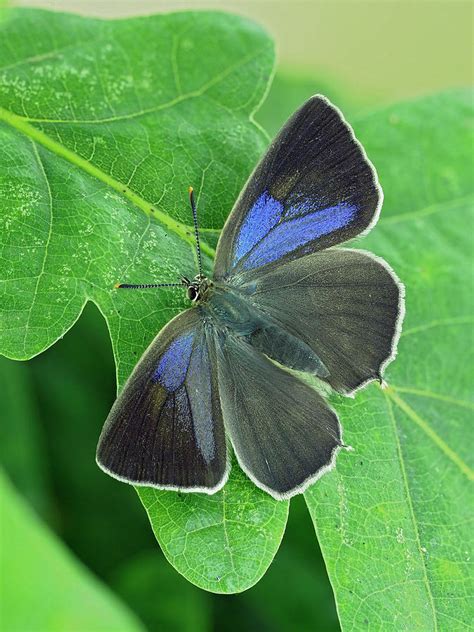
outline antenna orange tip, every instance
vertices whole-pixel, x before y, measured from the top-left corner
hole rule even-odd
[[[121,287],[121,283],[115,283],[114,285],[114,289],[117,289]]]
[[[189,194],[191,194],[193,191],[193,187],[191,186],[189,186],[188,189]]]

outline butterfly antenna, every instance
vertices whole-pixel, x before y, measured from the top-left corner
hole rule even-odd
[[[170,283],[148,284],[136,284],[118,283],[114,285],[114,289],[147,289],[151,288],[174,287],[181,287],[188,284],[183,280],[179,283]]]
[[[194,227],[197,254],[198,260],[199,273],[202,277],[202,262],[200,245],[198,225],[197,216],[197,211],[195,202],[194,193],[193,187],[189,187],[189,197],[192,210]]]
[[[185,277],[182,277],[180,283],[169,283],[147,284],[138,284],[118,283],[114,285],[114,289],[140,289],[161,288],[166,287],[170,288],[186,286],[187,287],[191,284],[190,280]],[[194,195],[193,187],[189,187],[189,196],[193,217],[194,230],[195,236],[198,261],[199,275],[202,275],[202,262],[197,217],[197,212]]]

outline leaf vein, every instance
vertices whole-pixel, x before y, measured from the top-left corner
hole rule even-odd
[[[44,247],[44,253],[41,268],[37,278],[32,298],[30,307],[28,311],[28,316],[25,328],[25,332],[23,344],[23,351],[25,355],[27,352],[27,339],[30,332],[31,331],[30,326],[31,317],[38,294],[39,286],[41,280],[45,272],[48,255],[49,246],[52,238],[53,216],[53,199],[50,184],[42,161],[37,147],[34,141],[32,140],[33,151],[37,161],[40,170],[44,178],[48,194],[50,216],[49,223],[48,233]]]
[[[400,441],[398,433],[397,425],[391,402],[389,398],[388,387],[384,393],[390,420],[392,424],[400,468],[406,495],[407,503],[414,532],[418,551],[421,561],[421,566],[423,570],[423,579],[432,611],[434,625],[434,629],[438,631],[437,614],[432,593],[427,571],[425,560],[422,549],[419,532],[412,499]]]
[[[51,138],[45,133],[26,122],[24,118],[16,115],[0,107],[0,118],[23,134],[45,147],[52,152],[80,168],[85,172],[103,182],[121,194],[150,217],[154,217],[169,230],[175,233],[184,241],[194,245],[194,233],[191,227],[178,221],[148,202],[121,182],[103,171],[63,145]],[[215,255],[215,251],[205,241],[201,241],[201,250],[212,259]]]
[[[460,470],[464,473],[469,480],[474,480],[474,473],[469,467],[445,441],[431,428],[429,424],[398,395],[391,387],[384,388],[384,394],[396,403],[403,412],[422,429],[452,462],[458,466]]]
[[[460,197],[435,203],[419,209],[402,213],[385,218],[382,218],[379,224],[381,226],[397,224],[402,222],[414,220],[426,217],[433,214],[451,209],[451,208],[463,205],[466,203],[474,201],[472,194]]]
[[[394,386],[396,385],[390,384],[392,389],[401,393],[405,393],[410,394],[417,395],[422,397],[434,399],[442,401],[471,409],[474,409],[474,403],[464,400],[460,400],[456,398],[446,395],[437,393],[432,391],[408,387]]]
[[[259,57],[266,48],[261,48],[256,52],[246,55],[223,71],[219,73],[201,86],[158,105],[136,111],[109,117],[105,117],[98,119],[52,119],[37,117],[31,117],[15,115],[27,122],[32,123],[57,124],[66,124],[70,125],[85,124],[89,125],[107,123],[111,123],[138,118],[150,114],[156,113],[170,108],[182,102],[205,95],[208,90],[222,81],[239,68]]]

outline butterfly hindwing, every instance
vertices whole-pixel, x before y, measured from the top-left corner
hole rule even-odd
[[[199,307],[184,312],[171,321],[154,340],[137,365],[112,408],[101,435],[97,451],[97,463],[112,476],[134,484],[155,486],[161,488],[214,492],[224,484],[228,472],[225,439],[215,368],[211,364],[202,314]]]
[[[369,228],[377,218],[382,200],[382,195],[373,167],[339,111],[323,97],[315,96],[308,100],[288,121],[271,145],[247,183],[225,225],[218,245],[214,277],[235,285],[239,278],[258,273],[261,268],[278,265],[283,261],[289,260],[345,242]]]
[[[342,446],[341,429],[336,415],[317,392],[296,376],[272,362],[241,337],[230,334],[218,340],[217,349],[218,381],[225,424],[240,466],[255,483],[278,499],[292,496],[305,488],[332,465],[337,451]]]
[[[249,299],[256,308],[272,315],[285,330],[309,346],[328,370],[328,375],[322,377],[336,390],[348,394],[369,380],[379,378],[385,365],[393,356],[403,315],[403,288],[393,272],[385,262],[364,251],[345,249],[331,249],[291,261],[269,270],[258,278],[241,287],[249,292]]]

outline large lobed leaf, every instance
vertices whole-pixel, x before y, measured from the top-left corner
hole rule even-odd
[[[473,225],[472,136],[472,92],[459,91],[389,108],[366,117],[354,127],[377,167],[385,194],[382,218],[373,232],[358,245],[383,256],[392,264],[406,284],[406,316],[397,359],[386,372],[388,389],[370,386],[350,400],[340,398],[335,401],[344,429],[344,440],[356,449],[339,460],[337,468],[305,493],[336,596],[341,624],[345,630],[460,630],[470,628],[473,619],[472,598],[472,465],[473,371],[472,342],[473,306],[472,244]]]
[[[123,293],[113,290],[116,280],[146,282],[178,279],[181,274],[192,275],[196,268],[187,186],[194,185],[198,196],[206,268],[210,268],[216,235],[255,161],[265,146],[266,138],[251,117],[264,96],[273,64],[273,43],[259,27],[245,20],[217,12],[181,13],[118,21],[102,21],[40,11],[22,10],[10,13],[0,27],[0,143],[3,153],[0,172],[1,216],[1,269],[0,310],[1,353],[22,360],[45,350],[72,326],[88,300],[95,302],[108,322],[120,387],[139,357],[159,329],[184,306],[182,293],[151,292]],[[260,578],[273,558],[285,528],[288,503],[276,503],[235,469],[226,490],[214,496],[192,495],[180,500],[176,494],[143,489],[139,492],[166,555],[186,577],[205,588],[222,592],[243,590]]]

